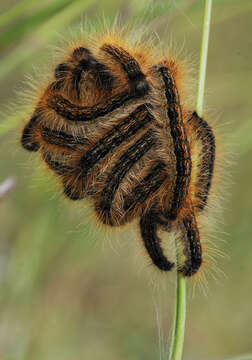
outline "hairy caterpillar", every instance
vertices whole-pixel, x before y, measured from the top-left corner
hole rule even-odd
[[[176,58],[171,56],[158,57],[155,51],[147,45],[131,45],[123,38],[111,34],[95,40],[84,41],[71,49],[64,59],[57,65],[51,80],[47,84],[40,97],[29,121],[24,128],[21,141],[23,147],[30,151],[39,152],[42,159],[58,178],[67,197],[73,200],[80,200],[86,197],[92,198],[97,219],[104,224],[112,226],[120,226],[138,217],[143,243],[151,260],[160,270],[169,271],[175,266],[163,251],[162,242],[157,233],[159,229],[178,232],[183,255],[183,262],[177,270],[185,276],[191,276],[198,272],[202,262],[201,234],[197,223],[200,214],[204,211],[207,204],[213,176],[215,159],[215,137],[212,129],[206,121],[198,116],[195,111],[187,109],[184,99],[182,68]]]

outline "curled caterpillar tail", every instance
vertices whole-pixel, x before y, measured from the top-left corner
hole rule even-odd
[[[192,276],[197,273],[202,263],[202,249],[200,240],[200,236],[198,228],[194,214],[192,213],[187,214],[183,219],[179,221],[179,225],[181,230],[181,242],[183,250],[183,254],[185,258],[183,265],[178,264],[178,268],[179,272],[188,277]]]
[[[145,213],[141,216],[140,223],[141,235],[144,242],[145,247],[150,257],[153,262],[160,270],[165,271],[170,271],[174,267],[174,263],[170,262],[164,254],[162,248],[160,244],[161,241],[157,234],[158,227],[160,222],[159,218],[155,212],[151,210],[149,212]]]

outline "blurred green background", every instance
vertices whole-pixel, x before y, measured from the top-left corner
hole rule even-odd
[[[69,31],[76,32],[84,20],[96,21],[104,17],[109,23],[119,13],[124,24],[136,21],[140,24],[148,18],[149,30],[156,31],[162,42],[168,43],[171,36],[179,48],[183,42],[185,51],[197,60],[199,56],[204,0],[137,0],[81,0],[7,1],[0,0],[0,95],[1,99],[0,148],[0,182],[13,175],[18,186],[0,200],[0,358],[4,360],[48,359],[59,360],[71,359],[116,360],[159,359],[158,330],[154,306],[156,302],[164,322],[164,331],[170,331],[174,296],[174,274],[168,274],[167,279],[154,273],[153,282],[167,282],[166,290],[160,289],[158,295],[153,295],[146,273],[137,244],[139,235],[135,227],[119,232],[104,232],[96,227],[86,203],[70,203],[62,197],[54,179],[42,169],[34,154],[31,155],[19,147],[20,130],[24,116],[17,100],[16,90],[23,91],[24,76],[35,72],[52,56],[50,46],[58,43],[59,37],[69,37]],[[218,275],[219,281],[211,278],[208,283],[209,292],[207,296],[197,289],[195,297],[189,299],[184,358],[193,360],[230,358],[239,354],[252,353],[252,290],[251,271],[252,249],[251,233],[252,215],[252,136],[251,101],[252,80],[251,59],[252,39],[251,34],[252,0],[214,0],[206,88],[206,104],[213,119],[214,113],[230,144],[231,161],[224,181],[229,185],[221,227],[216,236],[227,242],[219,247],[229,256],[219,260],[219,267],[227,276]]]

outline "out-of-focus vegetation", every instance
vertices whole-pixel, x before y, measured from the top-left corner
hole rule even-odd
[[[158,340],[153,301],[144,272],[138,264],[141,254],[135,255],[138,235],[134,230],[105,234],[96,228],[86,204],[68,202],[60,194],[55,181],[41,167],[34,154],[30,155],[19,147],[20,130],[24,116],[20,107],[17,103],[15,90],[23,91],[23,76],[44,65],[50,56],[49,46],[57,44],[59,36],[68,37],[70,31],[77,32],[81,23],[87,19],[94,22],[104,17],[110,23],[119,12],[123,24],[136,21],[140,24],[148,18],[150,31],[156,31],[162,42],[168,43],[171,35],[178,48],[182,42],[186,52],[198,60],[204,2],[200,0],[137,0],[81,0],[7,1],[0,0],[0,82],[1,111],[0,134],[0,183],[10,176],[15,176],[17,187],[0,199],[0,358],[4,360],[53,359],[132,360],[141,359],[150,360],[159,358]],[[207,77],[207,101],[209,117],[216,118],[224,133],[228,133],[231,155],[230,174],[224,179],[229,185],[226,196],[230,199],[224,211],[221,230],[228,235],[218,233],[217,237],[224,238],[228,243],[221,246],[230,258],[219,260],[219,267],[225,272],[226,277],[220,275],[221,281],[209,280],[209,294],[205,297],[199,290],[189,303],[185,347],[186,360],[219,359],[238,354],[252,352],[251,330],[252,326],[252,282],[250,278],[252,254],[251,228],[252,210],[252,169],[251,165],[252,146],[251,92],[252,88],[251,59],[252,40],[251,35],[252,0],[214,0]],[[173,292],[169,290],[166,306],[171,312]],[[174,275],[168,274],[167,282]]]

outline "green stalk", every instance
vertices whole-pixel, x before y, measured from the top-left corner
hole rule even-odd
[[[185,326],[186,314],[186,278],[182,275],[178,273],[177,276],[177,284],[176,299],[175,310],[173,330],[171,341],[170,350],[170,355],[169,360],[178,360],[182,359],[184,339]]]
[[[186,278],[178,273],[177,276],[177,282],[176,301],[175,308],[174,323],[171,341],[170,349],[170,353],[169,360],[181,360],[183,355],[184,335],[185,331],[186,309]],[[201,46],[199,71],[198,80],[196,102],[196,110],[199,116],[202,116],[203,110],[204,91],[205,85],[206,71],[210,26],[212,4],[212,0],[205,0],[205,9],[203,25],[203,30]]]
[[[207,64],[208,48],[210,29],[211,14],[212,4],[212,0],[206,0],[205,4],[205,8],[202,39],[201,45],[200,60],[199,70],[198,77],[197,96],[196,97],[196,110],[199,116],[202,116],[203,111],[204,91],[205,87],[206,71]]]

